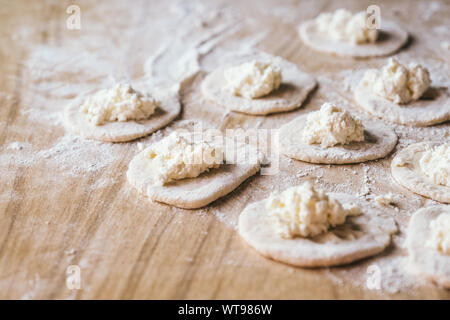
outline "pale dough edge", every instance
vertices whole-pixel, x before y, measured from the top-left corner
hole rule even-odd
[[[395,23],[387,21],[382,21],[382,30],[386,30],[396,37],[385,43],[357,45],[352,45],[345,43],[336,43],[320,36],[317,32],[313,32],[314,25],[315,23],[313,19],[302,24],[298,28],[298,32],[301,38],[307,45],[315,50],[332,54],[343,56],[350,56],[356,58],[363,58],[387,56],[393,54],[401,49],[408,41],[409,36],[407,31],[403,30],[400,26]]]
[[[201,90],[204,97],[224,107],[233,111],[253,115],[266,115],[270,114],[290,111],[300,107],[309,95],[317,86],[317,81],[310,75],[302,71],[294,64],[278,57],[273,57],[267,54],[262,55],[256,54],[255,55],[245,56],[247,60],[260,57],[271,57],[280,61],[284,79],[282,85],[288,81],[290,83],[295,82],[295,90],[292,95],[284,99],[278,90],[265,97],[257,99],[247,99],[230,95],[223,93],[223,86],[224,80],[222,74],[224,67],[220,67],[208,74],[203,81],[201,85]],[[236,59],[237,62],[242,59]]]
[[[317,254],[316,244],[311,245],[307,239],[281,239],[270,230],[271,226],[264,221],[265,200],[248,205],[244,210],[239,217],[238,229],[239,233],[244,240],[259,253],[268,258],[294,266],[305,267],[326,267],[343,265],[375,255],[381,252],[391,244],[391,234],[397,233],[397,227],[393,219],[389,217],[384,218],[389,224],[383,232],[374,232],[374,234],[366,235],[363,241],[359,241],[357,245],[353,244],[349,250],[348,247],[342,248],[342,252],[333,255],[323,254],[327,249],[326,244],[322,244],[324,250],[321,254]],[[351,196],[344,194],[330,194],[338,199],[351,199]],[[270,246],[266,246],[264,242],[268,240],[278,242],[276,250]],[[369,206],[364,206],[361,210],[369,210]],[[293,250],[297,252],[295,254],[289,253]],[[366,213],[368,217],[374,213]],[[262,242],[259,238],[265,239]]]
[[[147,161],[145,158],[145,149],[137,154],[130,162],[127,172],[127,176],[129,183],[135,187],[139,192],[145,195],[154,201],[165,203],[177,207],[187,209],[194,209],[203,207],[233,191],[246,180],[257,173],[260,169],[263,156],[254,148],[251,149],[257,153],[257,159],[253,163],[241,164],[226,164],[216,169],[212,169],[195,178],[180,180],[165,186],[153,186],[150,180],[146,178],[145,173]]]
[[[300,132],[306,123],[307,113],[294,119],[280,128],[280,149],[288,157],[305,162],[323,164],[344,164],[359,163],[383,158],[390,154],[397,144],[398,138],[394,130],[380,121],[376,121],[363,119],[363,123],[368,133],[375,136],[379,141],[374,147],[362,152],[355,150],[347,149],[337,146],[322,149],[317,145],[310,145],[302,143],[298,148],[293,147],[291,141],[294,138],[301,140]],[[356,145],[368,146],[368,143],[360,142]]]
[[[96,126],[86,120],[84,116],[80,111],[81,99],[77,99],[70,104],[64,111],[64,123],[67,128],[75,134],[81,135],[83,138],[97,140],[105,142],[127,142],[150,134],[164,127],[173,121],[179,114],[181,110],[181,106],[177,95],[173,94],[162,97],[161,102],[161,107],[157,109],[155,113],[149,119],[140,121],[112,122],[107,123],[101,126]]]
[[[401,185],[413,192],[422,196],[444,203],[450,203],[450,187],[438,185],[431,182],[425,177],[417,173],[417,164],[413,162],[413,170],[407,166],[396,166],[397,159],[400,157],[410,163],[414,161],[414,158],[424,151],[427,145],[431,146],[439,144],[435,142],[422,142],[413,144],[399,151],[392,161],[391,164],[391,172],[394,179]]]
[[[418,276],[436,284],[449,290],[450,286],[450,257],[445,257],[437,253],[433,252],[433,249],[425,247],[429,232],[429,225],[431,221],[438,217],[442,210],[448,210],[447,206],[437,205],[436,206],[419,209],[412,216],[408,226],[406,244],[409,254],[409,263],[411,271]],[[448,269],[443,271],[439,269],[446,263]],[[441,271],[445,274],[440,274]]]
[[[354,98],[356,103],[361,109],[370,114],[381,119],[394,123],[411,126],[422,127],[443,123],[450,120],[450,99],[446,97],[439,98],[433,101],[420,101],[420,103],[424,105],[422,109],[411,109],[415,102],[410,103],[413,105],[400,106],[373,93],[367,90],[361,89],[358,85],[354,91]],[[421,110],[420,114],[417,110]]]

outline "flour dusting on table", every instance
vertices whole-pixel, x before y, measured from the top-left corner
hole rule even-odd
[[[82,177],[95,177],[95,182],[86,186],[87,193],[121,184],[121,191],[128,197],[132,192],[124,177],[125,168],[116,166],[122,161],[128,162],[138,151],[170,132],[171,127],[129,144],[113,144],[90,141],[71,135],[63,129],[60,114],[67,104],[80,93],[91,92],[123,80],[168,88],[179,85],[182,93],[183,111],[182,119],[201,118],[200,113],[209,115],[205,123],[215,127],[226,125],[246,127],[277,128],[300,114],[316,110],[324,102],[333,102],[358,114],[363,114],[353,103],[352,89],[362,75],[362,69],[384,65],[384,59],[360,60],[351,61],[317,54],[317,60],[305,63],[300,52],[287,52],[293,48],[284,42],[277,48],[267,44],[267,39],[277,37],[277,32],[288,32],[303,50],[308,50],[303,46],[292,28],[304,20],[314,18],[321,9],[320,5],[309,1],[299,6],[289,2],[253,9],[242,3],[233,7],[223,0],[218,4],[201,1],[174,1],[162,16],[158,10],[163,3],[154,3],[155,8],[146,16],[139,10],[128,10],[124,1],[87,6],[84,17],[86,32],[81,32],[78,38],[67,33],[60,36],[58,43],[28,44],[27,39],[34,34],[34,26],[21,26],[13,37],[23,45],[25,54],[22,72],[26,95],[18,105],[17,117],[26,125],[10,125],[0,156],[0,174],[9,190],[0,194],[0,205],[22,199],[23,194],[13,189],[14,179],[29,167],[44,168],[52,173],[43,176],[42,186],[48,183],[58,187]],[[309,180],[330,192],[343,192],[352,193],[368,201],[391,192],[397,194],[395,206],[379,206],[379,210],[394,217],[401,231],[393,237],[392,247],[382,254],[349,266],[316,271],[338,286],[349,283],[367,290],[368,268],[373,265],[380,270],[380,295],[402,292],[414,294],[414,290],[423,284],[405,271],[406,252],[403,246],[407,224],[412,213],[421,207],[436,204],[398,186],[391,177],[389,167],[392,154],[385,159],[359,164],[334,167],[325,165],[309,164],[281,157],[279,175],[252,177],[229,196],[212,204],[209,208],[195,211],[204,219],[214,216],[224,228],[235,229],[239,213],[249,203],[263,199],[273,192]],[[290,55],[303,71],[310,72],[308,64],[323,65],[314,75],[318,80],[319,87],[305,107],[293,112],[264,118],[244,116],[231,113],[224,116],[222,110],[214,110],[211,103],[202,99],[198,86],[205,73],[224,63],[227,55],[235,51],[246,51],[260,49],[285,58]],[[400,59],[422,63],[430,69],[433,85],[449,87],[450,83],[448,59],[436,56],[425,58],[427,52],[442,52],[442,48],[429,40],[424,40],[427,46],[418,44],[398,55]],[[393,153],[413,143],[427,140],[442,141],[450,139],[450,125],[447,123],[427,128],[415,128],[392,124],[399,137],[399,143]],[[410,14],[429,22],[439,10],[449,10],[442,2],[420,3]],[[46,282],[37,273],[30,281],[30,291],[22,296],[24,300],[38,297],[38,291]],[[161,206],[161,211],[175,212],[181,216],[172,222],[184,224],[183,217],[193,212]],[[432,30],[440,42],[448,38],[448,26],[443,25]],[[249,265],[244,259],[230,258],[225,260],[225,264],[244,268]],[[141,22],[138,27],[127,28],[128,14]],[[17,102],[13,97],[0,94],[0,102],[8,104]],[[426,34],[427,26],[421,24],[411,32]],[[281,29],[269,30],[265,21],[271,21]],[[20,129],[26,140],[16,140],[14,133]],[[302,270],[286,266],[291,277]],[[33,136],[35,128],[49,135],[40,137]],[[105,19],[98,23],[94,17],[101,14]],[[109,31],[109,37],[103,37],[105,28]],[[385,12],[395,17],[396,12]],[[113,169],[114,175],[106,174]]]

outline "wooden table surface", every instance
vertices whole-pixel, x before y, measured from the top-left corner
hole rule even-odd
[[[173,6],[195,13],[195,6],[151,1],[111,1],[94,4],[85,1],[0,1],[0,298],[13,299],[252,299],[283,298],[287,299],[450,298],[450,293],[431,284],[393,293],[368,289],[348,281],[331,281],[329,268],[318,270],[295,268],[263,258],[245,244],[234,229],[239,213],[247,203],[265,198],[274,187],[282,189],[303,180],[290,174],[310,165],[282,159],[278,177],[254,176],[229,195],[200,210],[183,210],[149,202],[127,183],[125,174],[129,161],[137,152],[136,142],[112,145],[86,141],[72,136],[65,130],[57,116],[79,90],[102,87],[103,82],[112,72],[119,78],[125,74],[133,80],[142,76],[146,58],[157,50],[159,42],[170,38],[183,24],[152,29],[152,24],[174,14]],[[315,52],[305,46],[296,36],[295,25],[320,13],[342,7],[355,11],[374,3],[381,6],[383,16],[394,17],[415,35],[415,41],[403,50],[444,61],[438,50],[439,43],[422,33],[449,23],[449,1],[430,5],[423,1],[356,1],[294,1],[208,2],[210,6],[225,5],[243,16],[250,14],[255,21],[265,21],[265,35],[258,44],[258,48],[292,61],[313,74],[326,74],[352,67],[357,68],[380,64],[382,59],[360,60],[335,57]],[[317,106],[327,98],[326,86],[322,86],[308,99],[306,107],[294,112],[267,117],[255,117],[233,114],[224,118],[221,110],[206,108],[198,90],[202,75],[198,74],[182,93],[183,112],[179,118],[201,120],[218,127],[256,127],[271,128]],[[251,36],[259,28],[244,20],[219,46],[234,47],[229,41]],[[81,7],[81,31],[66,28],[66,9],[72,3]],[[68,289],[66,272],[71,265],[80,269],[80,290]],[[361,175],[352,177],[339,177],[337,183],[354,178],[354,193],[359,191]],[[331,177],[340,169],[321,166],[320,170]],[[357,173],[363,173],[363,165],[348,166]],[[386,184],[382,191],[398,190]],[[387,169],[390,159],[378,164]],[[421,198],[404,191],[408,197]]]

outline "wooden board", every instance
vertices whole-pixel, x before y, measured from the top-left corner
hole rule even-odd
[[[342,174],[343,167],[315,166],[281,158],[279,175],[273,176],[254,176],[229,195],[200,210],[183,210],[149,202],[127,184],[125,174],[129,161],[137,151],[136,142],[111,146],[81,141],[69,136],[55,114],[62,109],[78,90],[101,86],[103,78],[98,76],[98,70],[109,69],[100,57],[110,57],[119,79],[124,73],[134,79],[142,75],[146,57],[153,54],[161,41],[177,28],[161,30],[152,27],[152,21],[173,13],[173,3],[144,1],[91,3],[80,1],[82,30],[69,30],[66,26],[68,1],[2,1],[0,8],[0,194],[0,298],[7,299],[255,299],[293,299],[450,298],[449,292],[425,283],[414,289],[395,292],[368,289],[343,278],[333,282],[334,269],[313,270],[290,267],[261,257],[241,240],[234,228],[238,215],[247,203],[265,198],[273,189],[283,189],[304,179],[294,173],[313,168],[327,181],[351,185],[349,192],[357,193],[363,189],[364,165],[345,166],[355,174]],[[295,26],[303,20],[312,18],[322,11],[345,7],[356,12],[374,3],[381,5],[382,15],[393,16],[414,33],[414,40],[405,50],[427,58],[444,59],[439,53],[439,40],[426,38],[426,31],[449,23],[450,8],[443,3],[425,20],[433,6],[419,1],[356,1],[290,1],[282,5],[272,1],[225,2],[226,6],[265,22],[265,35],[257,47],[291,61],[315,75],[329,74],[345,69],[381,65],[383,59],[355,60],[318,53],[306,47],[297,37]],[[264,118],[231,113],[223,118],[223,110],[203,101],[198,90],[203,75],[199,74],[182,93],[183,111],[180,118],[201,120],[220,128],[247,127],[274,128],[300,114],[313,110],[329,98],[326,85],[320,87],[300,110]],[[370,164],[385,172],[382,177],[374,177],[372,189],[375,193],[400,192],[405,196],[403,211],[391,213],[399,220],[405,220],[426,201],[395,185],[389,177],[389,159]],[[80,267],[81,285],[80,290],[71,290],[66,286],[67,270],[71,265]],[[246,24],[239,24],[239,29],[219,45],[226,46],[232,40],[248,37],[255,31]],[[83,61],[99,51],[97,70],[87,69]],[[196,15],[195,6],[186,5],[185,12]],[[66,59],[59,60],[61,49],[68,52]],[[105,38],[111,47],[100,47]],[[76,48],[81,43],[86,43],[83,51]],[[224,5],[208,1],[211,7]],[[52,62],[53,70],[43,68]],[[449,130],[446,123],[440,130]]]

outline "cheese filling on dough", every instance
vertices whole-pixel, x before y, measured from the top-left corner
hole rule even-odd
[[[364,141],[364,127],[359,119],[353,118],[350,113],[330,103],[324,103],[319,111],[310,113],[307,117],[307,123],[302,133],[302,138],[305,143],[310,144],[321,144],[322,147],[330,147],[339,144],[347,144],[355,141],[357,142]]]
[[[444,144],[436,146],[425,151],[419,161],[420,168],[424,175],[425,175],[436,184],[450,187],[450,143],[444,143]]]
[[[397,104],[406,104],[412,101],[420,98],[429,87],[431,82],[429,73],[427,69],[416,63],[410,63],[407,67],[401,64],[395,58],[390,58],[387,64],[383,67],[381,71],[374,69],[367,70],[359,85],[367,88],[376,94]]]
[[[292,187],[287,189],[282,192],[272,193],[266,203],[266,209],[270,220],[276,233],[283,238],[306,237],[312,237],[325,232],[331,227],[344,223],[347,216],[360,214],[359,208],[355,205],[345,208],[337,201],[329,198],[323,190],[315,190],[313,186],[308,182],[301,185]]]
[[[353,44],[374,43],[378,37],[378,29],[371,29],[367,28],[367,16],[366,12],[360,12],[353,15],[351,12],[344,9],[339,9],[331,13],[321,13],[315,20],[319,31],[325,34],[332,40],[349,42]]]
[[[270,62],[255,61],[256,60],[236,66],[224,70],[224,76],[227,83],[226,89],[234,95],[243,97],[249,99],[255,99],[267,95],[277,89],[278,89],[282,81],[282,75],[280,67]]]
[[[149,164],[156,173],[153,178],[155,185],[163,185],[173,181],[188,178],[193,178],[212,168],[218,168],[223,161],[223,152],[222,145],[213,139],[209,139],[190,133],[184,133],[174,132],[167,137],[151,145],[146,151],[149,160]]]
[[[87,120],[97,125],[102,125],[108,122],[120,121],[122,122],[132,120],[141,120],[149,118],[155,111],[156,107],[159,107],[159,102],[149,96],[145,96],[141,93],[135,90],[128,84],[119,83],[110,89],[105,89],[101,90],[92,96],[85,100],[81,107],[81,111],[85,114]]]
[[[429,247],[433,248],[439,252],[450,256],[450,213],[442,213],[434,220],[430,224],[431,237],[427,244]]]

